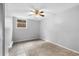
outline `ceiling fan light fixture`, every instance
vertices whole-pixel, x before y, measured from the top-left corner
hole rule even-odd
[[[32,11],[32,15],[36,16],[40,16],[44,17],[45,15],[44,16],[44,11],[42,10],[35,9]]]

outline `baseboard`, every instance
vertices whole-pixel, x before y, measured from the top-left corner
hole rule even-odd
[[[43,39],[46,41],[56,45],[66,49],[79,54],[79,52],[72,49],[66,47],[62,45],[52,41]]]
[[[38,38],[36,39],[32,39],[26,40],[18,41],[14,41],[14,45],[16,43],[24,42],[28,42],[31,41],[42,40]]]

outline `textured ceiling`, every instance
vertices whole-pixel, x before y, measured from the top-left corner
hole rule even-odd
[[[5,15],[8,16],[21,16],[19,15],[24,16],[26,16],[26,13],[30,10],[28,9],[34,8],[38,8],[50,10],[52,13],[58,13],[70,8],[75,7],[73,6],[79,5],[78,3],[8,3],[6,4],[5,5]]]

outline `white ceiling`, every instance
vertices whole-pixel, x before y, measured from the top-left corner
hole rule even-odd
[[[52,11],[52,13],[58,13],[63,11],[69,8],[71,8],[77,5],[79,5],[78,3],[6,3],[5,6],[5,15],[8,16],[26,16],[26,14],[29,10],[31,8],[40,8],[43,9],[41,8],[46,9]]]

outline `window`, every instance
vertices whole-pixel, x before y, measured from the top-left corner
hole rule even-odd
[[[17,19],[16,23],[16,27],[19,28],[26,28],[26,20],[21,19],[23,20],[19,19]]]

